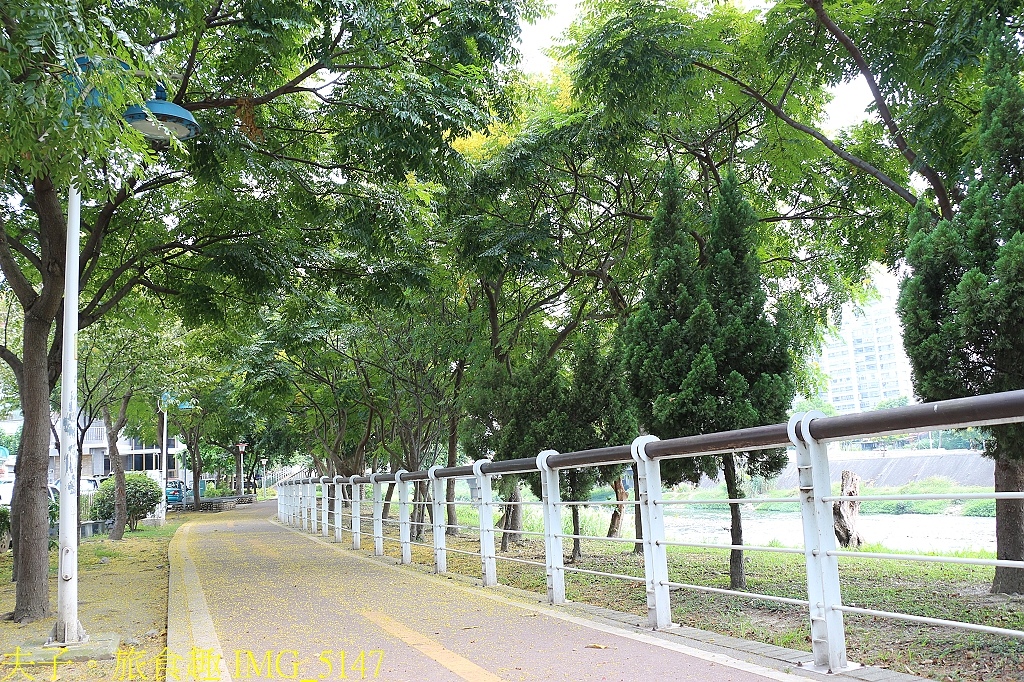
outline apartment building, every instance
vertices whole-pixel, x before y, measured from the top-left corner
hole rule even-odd
[[[880,268],[871,275],[879,297],[858,309],[851,305],[844,306],[842,323],[837,333],[827,340],[815,363],[827,377],[827,388],[819,392],[819,397],[831,403],[840,414],[871,410],[884,400],[905,396],[912,401],[914,396],[910,364],[903,347],[901,322],[897,314],[898,282],[894,275]]]

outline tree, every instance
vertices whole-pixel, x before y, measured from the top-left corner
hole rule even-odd
[[[935,220],[923,201],[912,216],[907,261],[913,272],[902,284],[898,307],[906,330],[904,338],[918,394],[927,401],[1024,388],[1024,233],[1024,94],[1019,79],[1024,64],[1015,35],[994,30],[985,68],[980,120],[973,142],[974,154],[964,174],[972,179],[958,212],[949,219]],[[995,492],[1024,491],[1024,426],[993,426],[985,452],[995,459]],[[1024,500],[996,500],[997,558],[1007,560],[1024,560]],[[992,592],[1024,593],[1024,570],[997,566],[992,586]]]
[[[674,437],[751,427],[785,420],[795,392],[786,321],[769,317],[756,252],[756,215],[744,200],[733,174],[726,175],[704,244],[691,236],[694,209],[683,203],[675,171],[670,167],[664,175],[662,197],[651,232],[652,271],[643,303],[626,324],[623,335],[623,355],[631,391],[637,403],[639,422],[656,436]],[[743,496],[737,478],[741,465],[752,474],[770,477],[786,466],[785,452],[773,450],[668,460],[662,463],[662,479],[669,485],[685,480],[696,483],[703,473],[713,478],[723,472],[731,499]],[[741,549],[730,552],[730,586],[736,590],[746,587]],[[732,545],[742,545],[742,523],[738,504],[731,505]]]
[[[148,288],[189,311],[191,320],[215,318],[227,295],[252,296],[273,288],[302,260],[326,244],[345,243],[349,248],[307,265],[333,272],[338,279],[366,277],[373,258],[366,255],[384,240],[388,187],[404,184],[407,174],[441,175],[456,161],[449,142],[504,109],[501,66],[512,62],[520,18],[536,12],[520,0],[494,2],[400,1],[383,13],[371,3],[296,4],[287,0],[252,3],[188,0],[154,11],[129,3],[51,3],[33,0],[0,7],[0,256],[4,285],[16,297],[23,321],[20,346],[0,344],[0,355],[16,376],[25,423],[13,521],[21,539],[15,560],[18,578],[15,620],[42,618],[48,610],[46,488],[49,398],[59,379],[62,337],[55,325],[61,316],[66,222],[61,200],[71,180],[82,190],[83,248],[78,269],[82,292],[79,327],[87,328],[136,288]],[[196,114],[205,135],[188,150],[177,144],[155,148],[121,119],[126,106],[147,100],[158,83],[167,84],[171,100]],[[76,56],[89,55],[91,66],[83,70]],[[93,87],[103,96],[79,96]],[[347,230],[322,229],[342,222]]]
[[[163,493],[159,484],[144,473],[130,473],[125,476],[127,514],[129,530],[133,531],[137,530],[139,521],[154,511],[157,505],[163,498]],[[102,483],[94,501],[96,512],[99,518],[106,519],[112,519],[115,513],[114,489],[115,483],[114,479],[108,479]]]
[[[529,458],[548,448],[566,452],[602,447],[628,442],[637,434],[635,417],[629,402],[618,361],[603,349],[600,330],[596,326],[581,330],[571,345],[572,359],[566,359],[567,350],[550,359],[543,354],[532,362],[523,360],[509,381],[500,367],[492,366],[494,384],[489,391],[477,394],[469,407],[474,417],[465,435],[467,451],[476,458],[492,451],[495,460]],[[622,475],[622,465],[567,470],[560,475],[560,493],[566,501],[586,501],[599,480],[607,483]],[[580,534],[579,506],[571,506],[574,536]],[[537,496],[541,494],[539,475],[529,475],[525,478]],[[582,556],[580,540],[573,541],[572,560],[579,561]]]

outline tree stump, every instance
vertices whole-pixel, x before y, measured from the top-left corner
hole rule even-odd
[[[836,536],[842,546],[849,548],[859,548],[863,543],[863,539],[857,529],[857,521],[859,513],[860,502],[854,501],[835,501],[833,505],[834,527]],[[844,470],[842,474],[842,481],[841,496],[859,496],[860,477],[852,471]]]

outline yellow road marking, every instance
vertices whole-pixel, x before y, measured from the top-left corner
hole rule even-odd
[[[503,679],[427,637],[380,612],[364,611],[361,615],[394,636],[411,646],[468,682],[505,682]]]

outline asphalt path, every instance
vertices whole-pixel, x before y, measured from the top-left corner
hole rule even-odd
[[[428,574],[413,569],[387,564],[341,545],[288,528],[273,520],[275,505],[271,502],[203,516],[182,526],[171,541],[167,679],[209,682],[292,679],[302,681],[369,679],[424,682],[459,681],[592,680],[708,682],[798,682],[804,678],[719,654],[695,649],[648,635]]]

